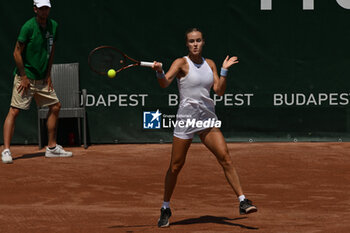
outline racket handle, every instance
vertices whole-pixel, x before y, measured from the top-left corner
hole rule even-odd
[[[153,62],[147,62],[141,61],[140,64],[140,66],[151,67],[153,67],[151,66],[155,63]]]
[[[140,66],[148,67],[152,67],[154,63],[155,62],[147,62],[141,61],[140,64]]]

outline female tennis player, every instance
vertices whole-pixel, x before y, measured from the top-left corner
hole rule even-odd
[[[162,68],[162,64],[158,62],[154,62],[153,68],[156,72],[158,81],[162,88],[167,88],[176,77],[177,80],[180,98],[180,102],[177,114],[177,123],[174,132],[170,165],[165,178],[164,201],[161,210],[161,214],[158,223],[158,227],[168,227],[171,214],[170,205],[170,200],[176,184],[178,175],[185,162],[187,152],[190,146],[194,134],[198,134],[202,142],[216,157],[223,169],[227,180],[240,201],[239,208],[240,214],[247,214],[258,211],[250,200],[246,199],[243,193],[237,173],[234,167],[224,138],[219,128],[207,126],[209,124],[194,124],[186,125],[186,122],[196,122],[217,121],[217,117],[215,111],[214,101],[210,98],[210,90],[212,87],[216,94],[220,96],[224,94],[226,87],[226,78],[229,68],[238,62],[238,57],[227,57],[223,62],[219,78],[215,63],[210,59],[202,58],[202,50],[205,43],[202,32],[196,28],[192,28],[186,32],[186,45],[189,51],[188,55],[184,57],[176,59],[172,64],[168,72],[165,74]],[[178,123],[182,120],[182,124]]]

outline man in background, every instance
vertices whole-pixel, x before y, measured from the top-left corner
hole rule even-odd
[[[49,18],[49,14],[51,9],[51,5],[50,0],[33,0],[35,16],[27,21],[22,27],[15,46],[14,54],[14,58],[16,65],[14,72],[14,82],[11,103],[9,111],[4,123],[3,131],[4,143],[4,149],[2,152],[2,163],[12,163],[12,156],[10,150],[10,144],[14,131],[16,118],[21,110],[28,110],[32,99],[34,98],[38,106],[42,107],[47,106],[49,110],[47,118],[48,138],[48,145],[45,153],[45,157],[71,157],[73,153],[65,151],[60,145],[57,145],[56,140],[58,116],[61,106],[53,87],[50,75],[52,66],[55,48],[55,44],[57,36],[57,22]]]

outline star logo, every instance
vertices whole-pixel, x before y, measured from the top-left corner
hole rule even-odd
[[[153,117],[151,121],[152,122],[155,120],[159,121],[159,116],[163,115],[159,112],[159,109],[156,109],[158,110],[154,113],[151,113],[151,114]]]
[[[161,119],[162,113],[158,110],[156,111],[144,111],[143,114],[143,128],[146,129],[161,129]]]

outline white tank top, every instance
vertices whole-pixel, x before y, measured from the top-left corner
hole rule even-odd
[[[180,98],[180,102],[179,107],[177,114],[177,121],[182,121],[186,122],[188,120],[204,121],[208,119],[213,119],[217,120],[217,117],[215,113],[215,108],[214,101],[210,97],[210,90],[213,85],[214,79],[212,70],[203,57],[202,60],[203,60],[202,64],[194,64],[186,55],[186,59],[189,66],[189,70],[187,75],[177,80]],[[180,134],[189,134],[198,132],[208,127],[200,127],[200,128],[192,126],[190,127],[181,127],[177,125],[174,130],[175,133]]]
[[[186,55],[186,59],[189,66],[189,70],[187,75],[177,80],[180,98],[180,103],[186,101],[195,101],[202,105],[204,105],[214,111],[214,103],[210,96],[210,91],[214,81],[213,74],[212,70],[203,57],[202,60],[203,60],[202,64],[194,64]]]

